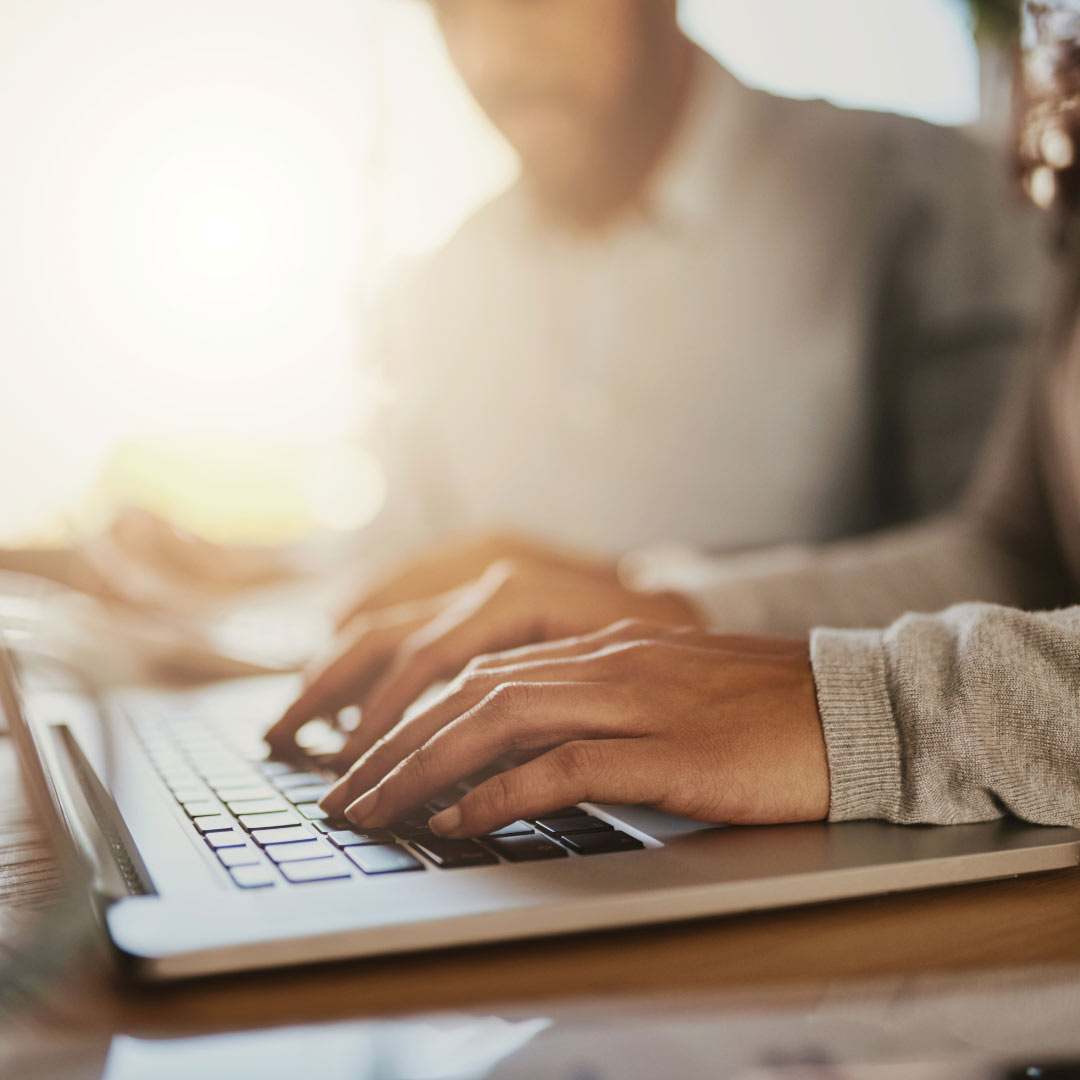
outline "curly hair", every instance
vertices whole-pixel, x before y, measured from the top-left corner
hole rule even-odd
[[[1028,195],[1042,208],[1073,212],[1080,209],[1080,30],[1080,0],[1024,0],[1022,31],[1023,54],[1020,83],[1018,90],[1017,158],[1021,181]]]

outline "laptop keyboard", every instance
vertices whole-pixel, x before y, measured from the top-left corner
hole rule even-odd
[[[450,840],[438,837],[427,828],[429,816],[455,801],[466,789],[463,785],[442,793],[414,814],[381,830],[362,830],[347,821],[332,821],[317,804],[330,783],[317,773],[254,757],[202,716],[179,709],[132,719],[134,730],[152,764],[182,810],[196,839],[211,850],[239,889],[259,889],[325,882],[338,882],[381,875],[464,868],[622,852],[644,848],[643,842],[580,808],[570,807],[534,820],[516,822],[477,840]]]

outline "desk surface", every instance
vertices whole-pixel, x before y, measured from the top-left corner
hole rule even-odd
[[[383,1016],[415,1011],[529,1007],[567,998],[587,997],[609,1003],[647,993],[753,989],[798,984],[821,984],[839,978],[1003,967],[1080,959],[1080,873],[1071,870],[1004,881],[573,938],[468,949],[220,979],[151,991],[114,985],[104,964],[90,969],[64,996],[64,1022],[129,1031],[188,1033],[285,1023]],[[59,881],[45,841],[20,792],[13,750],[6,739],[0,739],[0,948],[20,931],[26,911],[45,902]]]

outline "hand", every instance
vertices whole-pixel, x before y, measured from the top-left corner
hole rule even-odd
[[[357,616],[346,630],[346,641],[339,654],[317,673],[299,698],[265,736],[273,752],[288,757],[296,754],[296,734],[303,725],[316,718],[331,718],[348,706],[360,704],[362,717],[335,760],[337,767],[346,768],[396,724],[408,706],[433,682],[455,676],[469,661],[480,654],[589,632],[630,616],[676,625],[696,624],[699,618],[688,602],[673,594],[641,594],[626,589],[614,579],[588,572],[526,563],[499,563],[492,567],[475,583],[434,598]]]
[[[411,557],[394,570],[387,573],[373,586],[352,601],[338,621],[338,630],[343,629],[359,615],[445,594],[477,580],[490,566],[503,561],[513,561],[535,567],[560,568],[577,571],[614,581],[616,577],[615,567],[580,555],[537,544],[512,534],[490,533],[437,544],[425,552]]]
[[[830,792],[826,756],[807,644],[803,640],[732,637],[628,621],[601,632],[473,661],[432,707],[401,724],[357,763],[323,799],[324,809],[370,829],[395,821],[439,791],[509,753],[530,759],[483,782],[430,821],[438,835],[457,838],[484,834],[520,818],[536,817],[582,801],[650,804],[664,811],[708,822],[754,824],[816,820],[827,816]]]
[[[120,601],[135,607],[158,607],[175,612],[190,609],[193,605],[291,576],[286,549],[245,545],[224,545],[211,542],[144,510],[131,508],[121,511],[102,534],[82,545],[79,555],[93,575],[86,577],[94,592],[108,600]]]

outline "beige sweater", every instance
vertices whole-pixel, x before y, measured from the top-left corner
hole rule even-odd
[[[821,549],[793,549],[712,563],[708,579],[694,589],[698,602],[718,629],[811,634],[812,657],[831,773],[831,819],[880,818],[903,823],[956,823],[990,819],[1009,813],[1036,823],[1080,825],[1080,334],[1073,325],[1069,298],[1068,331],[1045,343],[1044,360],[1017,391],[994,439],[974,491],[959,513],[931,524]]]

